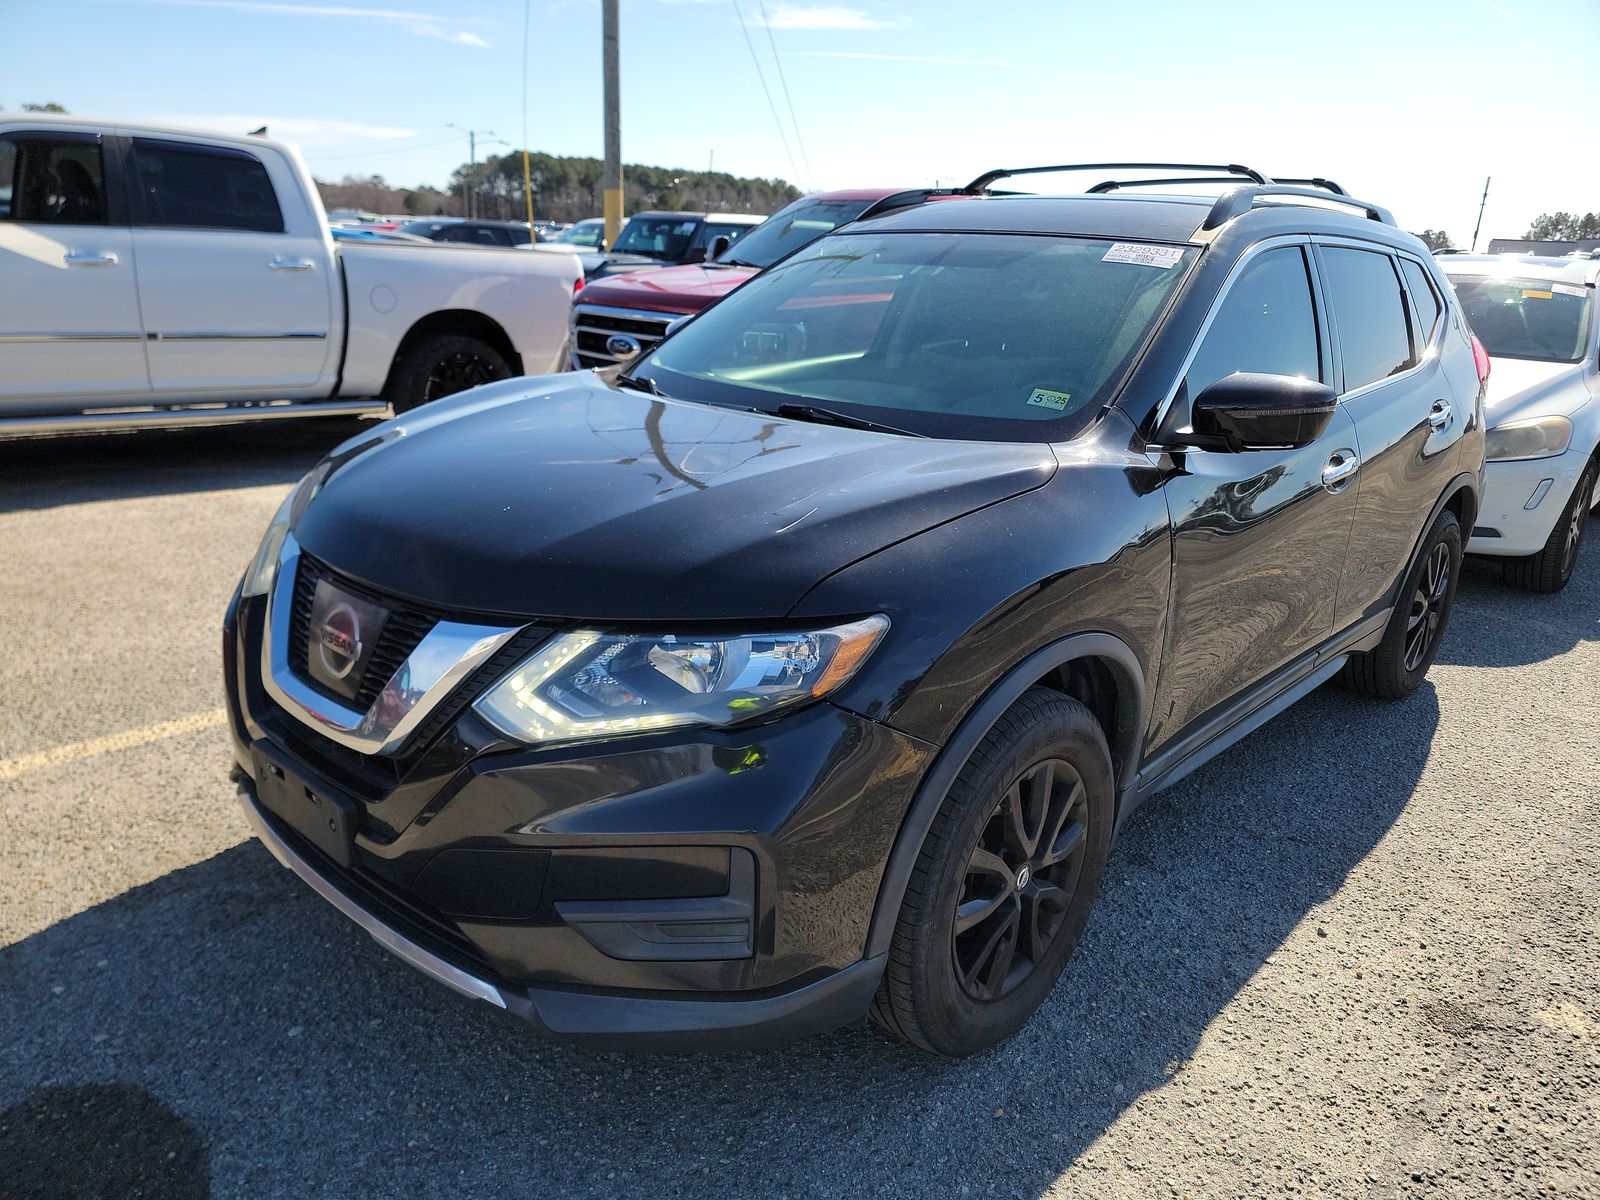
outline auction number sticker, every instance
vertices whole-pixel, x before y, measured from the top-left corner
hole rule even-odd
[[[1181,260],[1184,251],[1179,247],[1129,243],[1117,243],[1112,245],[1101,261],[1131,263],[1168,269],[1177,265]]]

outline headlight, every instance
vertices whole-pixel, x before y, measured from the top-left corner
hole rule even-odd
[[[285,540],[290,530],[331,470],[331,460],[325,460],[300,480],[285,499],[273,517],[245,574],[241,587],[241,596],[250,597],[264,595],[270,590],[276,577],[279,557]]]
[[[890,623],[879,615],[823,630],[710,639],[578,631],[555,637],[513,670],[476,703],[475,708],[492,726],[513,739],[535,745],[591,740],[692,725],[728,727],[826,694],[846,682],[879,641]]]
[[[1571,421],[1563,416],[1549,416],[1540,418],[1512,422],[1487,430],[1485,456],[1489,460],[1534,459],[1555,456],[1565,452],[1571,440],[1573,429]]]

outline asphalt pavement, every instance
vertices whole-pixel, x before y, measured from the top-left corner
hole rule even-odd
[[[1046,1007],[1013,1042],[970,1062],[931,1060],[861,1026],[761,1054],[661,1057],[592,1054],[541,1041],[516,1021],[440,988],[390,957],[250,842],[230,784],[218,661],[222,608],[265,523],[292,481],[355,425],[309,423],[0,445],[0,1199],[27,1197],[1018,1197],[1600,1197],[1600,546],[1588,546],[1574,583],[1554,598],[1505,591],[1493,569],[1469,565],[1440,659],[1422,690],[1391,706],[1326,687],[1146,806],[1122,835],[1083,945]]]

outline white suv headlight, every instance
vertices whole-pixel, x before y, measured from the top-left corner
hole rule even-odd
[[[538,746],[606,738],[692,725],[728,727],[829,693],[849,679],[888,629],[888,617],[877,615],[843,625],[807,632],[785,632],[723,638],[699,638],[579,631],[555,636],[494,686],[475,705],[477,712],[499,731],[516,740]]]
[[[1486,435],[1485,456],[1489,460],[1537,459],[1564,454],[1570,443],[1574,427],[1567,417],[1553,415],[1533,419],[1514,421],[1489,429]]]

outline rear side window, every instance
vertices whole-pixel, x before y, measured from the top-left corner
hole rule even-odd
[[[255,156],[239,150],[149,139],[134,139],[131,154],[131,172],[140,201],[136,223],[147,226],[234,230],[271,233],[284,232],[281,210],[265,166]]]
[[[1219,379],[1237,372],[1284,375],[1316,380],[1321,378],[1319,339],[1306,263],[1300,247],[1285,247],[1264,252],[1247,264],[1228,292],[1200,346],[1187,377],[1187,392],[1191,398]]]
[[[43,224],[98,225],[108,222],[101,149],[97,139],[38,136],[0,138],[0,220]]]
[[[1437,294],[1427,273],[1421,265],[1409,259],[1400,259],[1401,265],[1411,299],[1419,349],[1430,341],[1436,329],[1442,310]]]
[[[1348,392],[1386,378],[1415,364],[1409,328],[1398,277],[1388,254],[1338,247],[1325,247],[1323,253],[1344,368],[1343,390]]]

